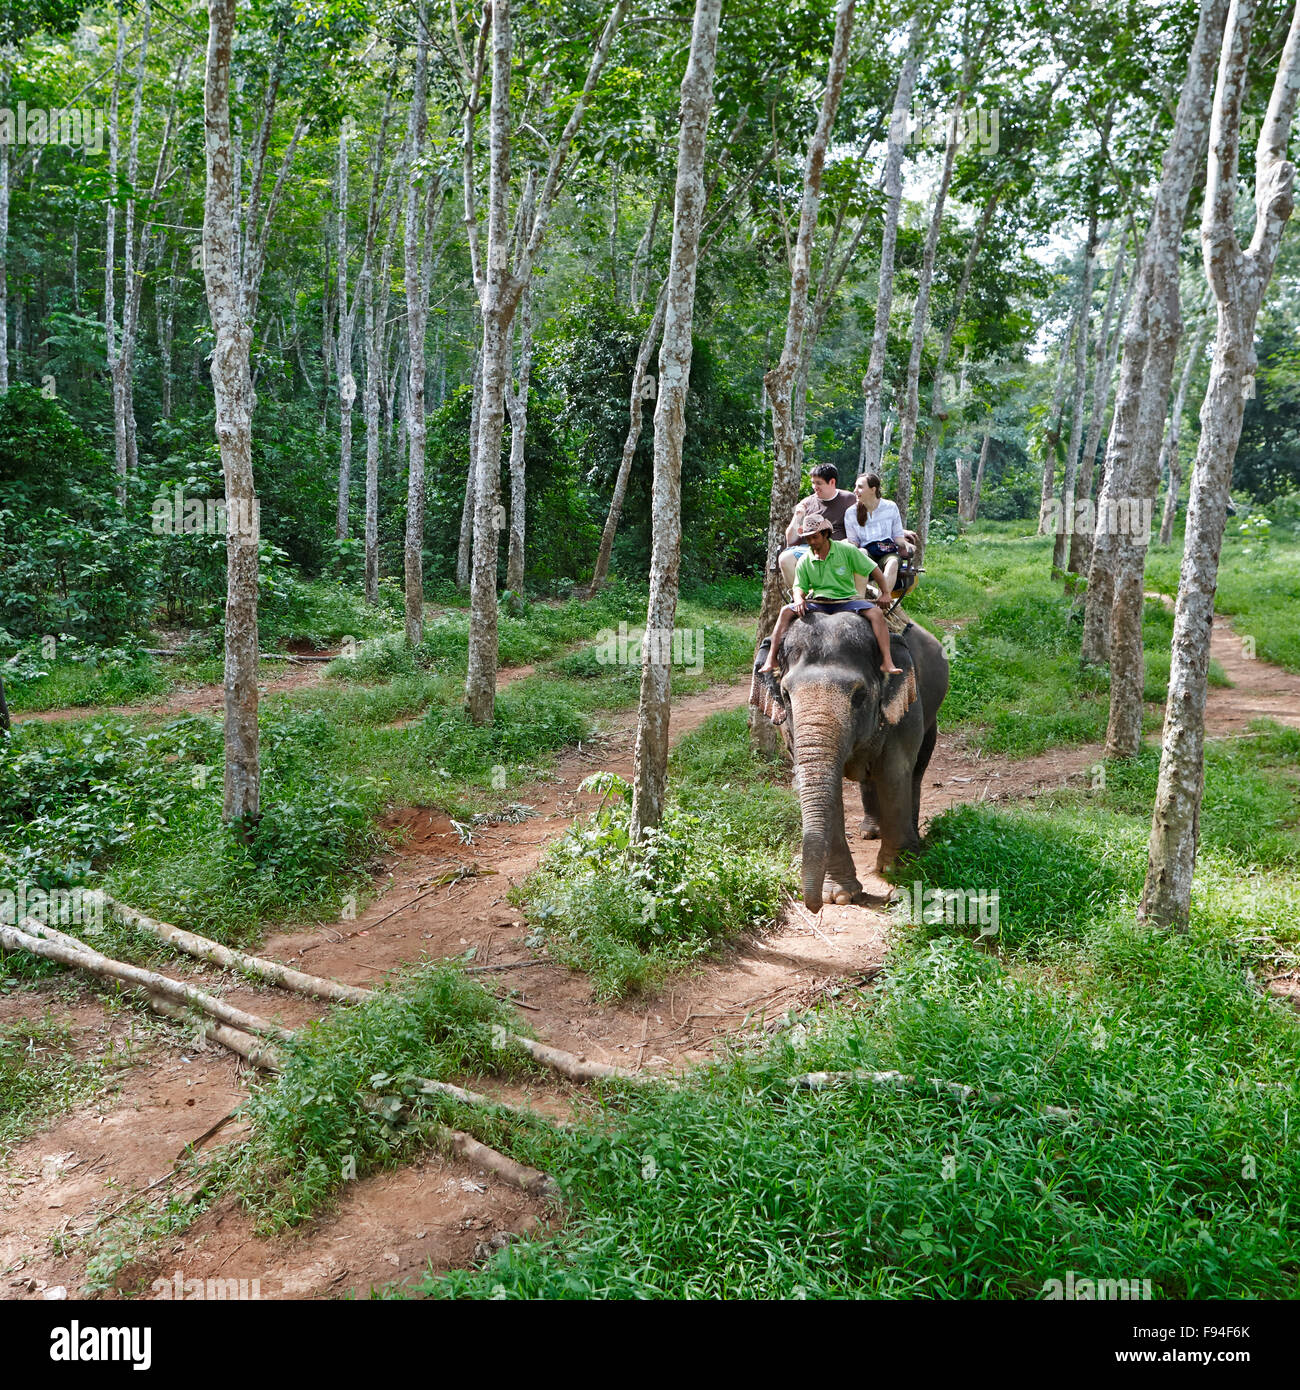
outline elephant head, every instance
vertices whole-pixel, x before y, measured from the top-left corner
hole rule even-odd
[[[847,902],[861,889],[844,835],[843,777],[862,777],[868,767],[893,761],[906,762],[907,818],[911,823],[912,767],[904,748],[895,757],[889,747],[903,725],[921,722],[907,717],[917,698],[916,674],[911,654],[900,637],[891,643],[894,662],[904,670],[902,676],[882,677],[879,650],[868,623],[856,613],[810,615],[792,626],[783,643],[782,662],[784,673],[774,693],[788,712],[782,726],[792,758],[795,784],[802,810],[802,889],[804,902],[813,912],[821,908],[828,886],[836,901]]]

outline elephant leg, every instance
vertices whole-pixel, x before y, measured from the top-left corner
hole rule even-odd
[[[877,839],[880,835],[880,818],[874,783],[867,777],[861,783],[861,793],[863,809],[863,818],[860,824],[860,833],[863,839]]]
[[[891,752],[875,775],[875,785],[880,812],[881,834],[876,870],[883,873],[893,866],[899,854],[919,850],[920,842],[916,827],[915,798],[912,776],[915,760],[906,758],[901,749]]]
[[[912,780],[913,801],[912,808],[913,829],[919,841],[919,813],[924,775],[930,762],[937,740],[937,725],[932,721],[926,728],[915,764]]]
[[[862,885],[856,874],[856,868],[848,845],[845,830],[842,790],[837,809],[833,809],[827,828],[827,858],[823,894],[826,901],[843,905],[852,901],[862,890]]]

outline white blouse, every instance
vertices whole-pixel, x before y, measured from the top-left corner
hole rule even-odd
[[[889,539],[901,542],[904,538],[904,529],[898,507],[892,500],[882,499],[864,523],[858,523],[856,504],[845,513],[844,521],[847,540],[860,548],[871,542]]]

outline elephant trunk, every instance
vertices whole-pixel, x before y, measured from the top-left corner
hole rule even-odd
[[[807,708],[810,701],[800,701],[806,708],[793,711],[796,736],[796,779],[802,812],[802,887],[804,904],[812,911],[819,911],[823,904],[823,889],[828,854],[842,817],[843,743],[848,730],[843,716],[847,711],[833,710],[827,706],[841,702],[826,699],[826,691],[812,709]]]

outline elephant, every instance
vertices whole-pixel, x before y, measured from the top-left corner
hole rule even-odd
[[[842,783],[846,777],[861,782],[865,838],[880,837],[877,871],[888,870],[900,853],[920,848],[919,811],[923,777],[936,744],[936,714],[948,690],[948,663],[941,644],[915,623],[891,639],[891,656],[904,675],[882,677],[879,649],[869,624],[856,612],[813,612],[793,624],[783,642],[781,677],[758,675],[769,645],[761,644],[755,662],[756,679],[787,711],[781,726],[790,752],[802,813],[802,894],[808,909],[819,911],[825,899],[847,904],[863,891],[846,841]]]

